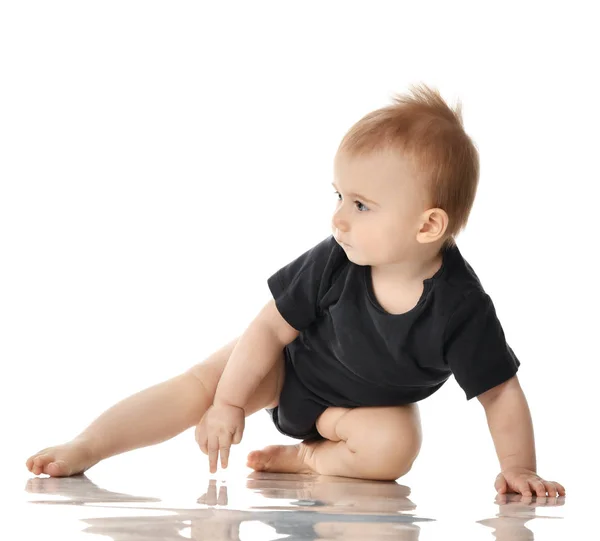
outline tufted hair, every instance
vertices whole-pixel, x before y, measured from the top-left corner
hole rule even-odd
[[[342,139],[337,152],[357,156],[381,150],[395,150],[408,157],[418,179],[424,184],[428,198],[428,208],[441,208],[448,214],[449,222],[444,237],[444,246],[455,245],[455,238],[466,225],[475,199],[479,178],[479,157],[477,147],[463,128],[462,105],[459,99],[454,110],[447,105],[438,91],[422,84],[409,86],[412,93],[396,94],[393,98],[393,104],[368,113],[351,127]]]

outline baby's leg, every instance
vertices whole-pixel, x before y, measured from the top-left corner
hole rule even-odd
[[[204,414],[213,401],[217,385],[229,358],[239,338],[238,337],[214,353],[204,361],[194,366],[182,374],[141,391],[121,401],[107,410],[79,435],[68,443],[44,449],[28,459],[25,466],[36,475],[44,473],[53,476],[71,476],[86,471],[101,460],[127,451],[161,442],[171,438],[200,422]],[[284,375],[284,359],[282,350],[280,359],[260,384],[245,408],[246,416],[266,407],[273,407],[277,405]]]

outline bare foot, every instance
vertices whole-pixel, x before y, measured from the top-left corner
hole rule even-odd
[[[316,473],[308,464],[312,449],[303,443],[293,445],[277,445],[267,446],[262,450],[250,452],[247,459],[247,466],[257,471],[289,473]]]
[[[65,477],[79,474],[87,470],[98,462],[90,448],[86,443],[80,440],[74,440],[69,443],[44,449],[33,455],[26,462],[27,469],[36,475],[44,473],[52,477]]]

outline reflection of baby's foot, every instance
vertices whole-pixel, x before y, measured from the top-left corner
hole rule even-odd
[[[93,502],[160,502],[161,499],[115,492],[101,488],[94,483],[84,474],[80,475],[68,477],[35,477],[28,479],[25,490],[32,494],[58,496],[68,499],[70,503],[75,505]]]
[[[309,447],[303,443],[293,445],[277,445],[269,446],[259,451],[253,451],[248,455],[247,466],[257,471],[277,472],[288,473],[314,473],[315,471],[308,465],[307,458]]]
[[[101,490],[84,475],[77,477],[68,478],[54,477],[34,477],[27,479],[25,491],[32,494],[47,495],[54,495],[67,498],[75,495],[77,490],[81,493],[90,493],[97,490]]]
[[[52,477],[65,477],[75,475],[84,472],[98,462],[89,446],[80,440],[74,440],[69,443],[44,449],[33,455],[26,462],[27,469],[36,475],[44,473]]]

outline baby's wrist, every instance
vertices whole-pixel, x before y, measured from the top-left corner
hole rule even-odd
[[[234,407],[240,409],[244,409],[243,407],[237,404],[233,403],[228,400],[224,399],[220,397],[218,399],[216,396],[213,402],[213,406],[223,406]]]

